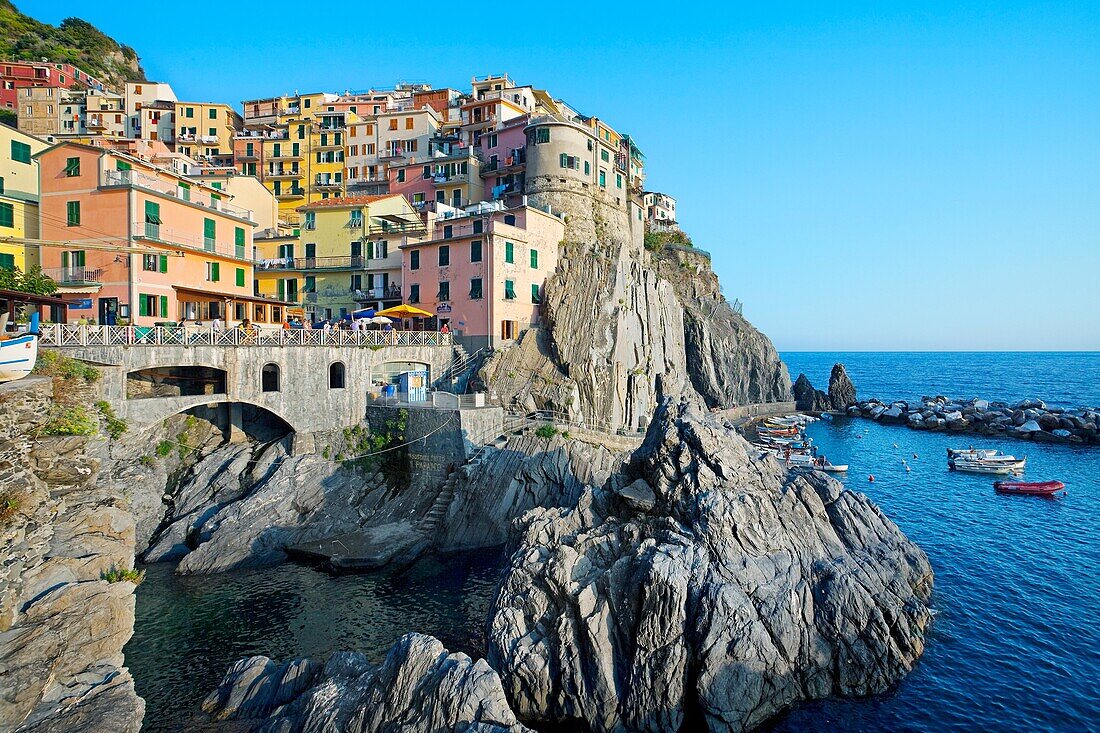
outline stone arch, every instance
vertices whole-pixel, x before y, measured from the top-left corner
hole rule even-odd
[[[334,361],[329,366],[329,389],[341,389],[345,388],[346,382],[346,367],[342,361]]]
[[[277,392],[281,392],[281,370],[278,364],[272,362],[268,362],[261,368],[260,381],[261,392],[268,393]]]
[[[246,406],[260,411],[271,417],[276,419],[278,423],[285,427],[287,433],[298,433],[298,428],[276,409],[259,401],[239,398],[227,398],[223,395],[209,400],[196,399],[169,405],[165,405],[156,413],[144,412],[142,416],[148,424],[155,424],[176,415],[192,411],[198,408],[210,406]]]
[[[150,366],[129,371],[125,376],[126,399],[143,399],[173,397],[187,397],[225,393],[228,375],[225,369],[200,365],[172,365],[168,366]]]

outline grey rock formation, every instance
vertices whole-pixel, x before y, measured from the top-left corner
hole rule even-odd
[[[49,379],[33,377],[0,386],[0,490],[16,509],[0,520],[0,731],[138,731],[145,704],[136,694],[123,660],[122,648],[133,632],[134,586],[130,581],[108,582],[100,578],[107,570],[133,568],[135,524],[120,490],[102,478],[99,468],[106,460],[105,440],[90,436],[49,437],[40,435],[55,403],[55,386]],[[93,386],[59,380],[56,389],[67,391],[66,404],[89,408],[95,397]]]
[[[324,665],[306,659],[280,664],[261,656],[243,660],[231,667],[219,688],[206,699],[202,707],[211,720],[234,725],[233,730],[287,733],[367,733],[397,731],[440,733],[445,731],[479,733],[521,733],[529,730],[519,723],[506,702],[498,675],[483,660],[473,661],[465,654],[449,653],[437,639],[419,634],[406,634],[391,649],[382,665],[372,665],[361,653],[335,652]]]
[[[800,373],[793,387],[793,393],[797,410],[812,412],[826,411],[832,408],[828,395],[820,390],[815,389],[809,379],[804,373]]]
[[[828,395],[831,409],[838,411],[844,411],[857,400],[856,388],[848,376],[843,363],[836,363],[831,370],[828,389]]]
[[[926,557],[866,498],[820,473],[787,475],[773,459],[750,460],[745,443],[693,405],[662,406],[626,476],[613,477],[606,487],[586,490],[575,508],[534,509],[521,519],[515,550],[489,615],[488,655],[519,718],[530,724],[569,725],[583,719],[594,731],[708,729],[714,731],[747,731],[799,700],[834,695],[859,695],[883,691],[902,677],[923,651],[932,573]],[[624,485],[632,496],[643,492],[642,480],[654,496],[653,506],[620,499]]]

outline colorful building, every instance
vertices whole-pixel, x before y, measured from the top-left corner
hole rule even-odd
[[[177,97],[169,84],[154,82],[127,82],[125,90],[126,126],[125,137],[150,141],[160,141],[171,146],[175,141],[175,105]]]
[[[309,319],[337,319],[363,307],[381,308],[401,303],[401,245],[410,237],[421,236],[424,231],[422,219],[405,198],[399,195],[331,198],[300,207],[302,218],[299,241],[282,241],[264,253],[257,276],[259,293],[299,301]]]
[[[40,192],[41,237],[68,246],[42,248],[42,267],[61,285],[60,292],[69,303],[69,319],[93,318],[102,324],[126,319],[134,325],[148,326],[161,322],[221,319],[228,325],[248,318],[258,322],[273,319],[270,302],[253,296],[253,213],[231,204],[229,192],[119,152],[65,141],[37,153]]]
[[[403,244],[403,284],[406,301],[435,314],[431,327],[446,325],[468,348],[497,347],[516,339],[521,331],[540,323],[542,288],[546,278],[557,267],[559,244],[564,236],[564,222],[559,218],[535,208],[524,206],[508,208],[499,203],[482,205],[458,212],[441,206],[428,213],[428,230],[422,239]]]
[[[678,229],[676,214],[676,200],[669,195],[657,192],[648,191],[643,194],[643,203],[646,213],[646,224],[653,229]]]
[[[66,63],[19,61],[2,61],[0,65],[0,107],[13,110],[19,106],[18,90],[28,88],[81,89],[85,88],[103,90],[104,86],[100,81],[73,65]]]
[[[39,261],[37,247],[16,241],[4,241],[5,237],[33,239],[39,237],[39,190],[38,173],[33,156],[48,147],[47,142],[5,125],[0,125],[0,268],[10,269],[16,267],[25,270]]]
[[[242,118],[232,107],[224,104],[176,101],[174,115],[176,124],[175,145],[177,151],[198,160],[229,166],[233,166],[233,139],[242,126]]]

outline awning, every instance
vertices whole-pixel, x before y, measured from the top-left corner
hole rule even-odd
[[[297,304],[270,298],[246,295],[223,293],[180,286],[172,286],[178,295],[185,295],[191,298],[203,301],[219,300],[224,301],[240,301],[266,304],[287,307],[293,307]]]
[[[418,318],[433,317],[433,313],[405,304],[404,304],[378,311],[376,315],[398,318]]]
[[[58,286],[56,293],[60,295],[94,294],[100,291],[101,286],[97,285],[92,286]]]

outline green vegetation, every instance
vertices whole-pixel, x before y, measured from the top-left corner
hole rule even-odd
[[[644,235],[644,245],[647,250],[658,252],[663,250],[666,245],[675,245],[691,247],[693,244],[689,236],[683,232],[678,230],[664,231],[651,231],[647,230]]]
[[[386,465],[389,470],[399,470],[391,459],[400,458],[392,454],[400,452],[393,450],[403,443],[408,422],[408,410],[400,409],[393,418],[388,419],[382,428],[373,431],[362,425],[356,425],[343,430],[343,438],[344,450],[336,454],[335,460],[348,465],[374,470]],[[324,456],[328,458],[327,447]]]
[[[62,355],[58,351],[44,350],[39,353],[33,373],[39,375],[63,379],[75,379],[79,378],[89,383],[97,382],[101,373],[95,368],[78,360]]]
[[[535,432],[536,436],[546,439],[552,438],[560,432],[555,426],[549,423],[543,423]]]
[[[168,456],[172,452],[173,446],[173,442],[169,440],[162,440],[157,444],[155,451],[157,456],[163,458]]]
[[[42,427],[41,434],[46,435],[81,435],[88,436],[95,435],[98,431],[98,421],[91,416],[83,405],[75,404],[55,404],[51,412],[50,420]]]
[[[144,455],[139,459],[139,463],[143,466],[147,468],[153,468],[156,464],[156,460],[153,456],[149,455]]]
[[[13,128],[17,128],[17,123],[18,117],[14,110],[6,109],[0,109],[0,124],[3,124]]]
[[[133,569],[126,569],[115,566],[110,569],[101,573],[101,579],[110,583],[114,583],[122,581],[128,581],[138,586],[144,579],[144,571],[140,571]]]
[[[44,295],[53,295],[58,289],[57,283],[44,273],[38,265],[34,265],[24,272],[19,267],[0,269],[0,288],[4,289],[33,294]]]
[[[105,420],[107,433],[113,439],[118,439],[128,428],[127,423],[116,416],[109,403],[103,400],[95,402],[95,406]]]
[[[6,522],[14,516],[22,506],[23,502],[23,496],[12,489],[4,489],[0,491],[0,522]]]
[[[125,81],[145,81],[145,73],[133,48],[119,43],[86,21],[76,18],[66,18],[56,27],[36,20],[22,13],[8,0],[0,0],[0,58],[37,61],[44,58],[52,62],[69,62],[116,90],[121,90]]]

